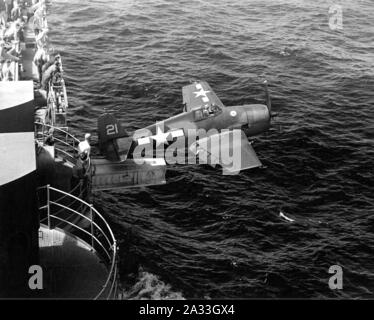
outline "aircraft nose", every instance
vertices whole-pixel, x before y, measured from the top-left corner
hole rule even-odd
[[[248,124],[251,124],[265,122],[269,122],[270,120],[270,114],[268,109],[266,105],[263,105],[260,104],[256,105],[252,105],[247,108],[246,112],[248,120]]]

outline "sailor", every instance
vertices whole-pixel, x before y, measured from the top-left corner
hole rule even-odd
[[[1,26],[1,23],[0,25],[0,42],[3,41],[5,42],[5,36],[6,28]]]
[[[4,28],[5,30],[7,21],[7,16],[5,11],[0,11],[0,29]]]
[[[3,26],[5,27],[8,19],[6,11],[5,4],[4,0],[0,0],[0,27]]]
[[[13,36],[15,41],[24,41],[24,37],[23,32],[24,22],[23,24],[22,18],[19,18],[15,21],[14,26],[14,32]]]
[[[1,1],[0,2],[0,12],[2,12],[6,10],[5,6],[5,2],[3,0]]]
[[[34,16],[35,13],[40,7],[45,6],[45,0],[40,0],[42,1],[36,0],[32,0],[32,3],[30,7],[28,7],[28,15],[31,16],[29,17]]]
[[[9,60],[18,62],[19,60],[19,58],[15,56],[14,56],[7,51],[5,47],[5,43],[4,41],[0,41],[0,62],[3,62],[3,60]]]
[[[49,83],[52,78],[56,72],[61,72],[61,64],[59,61],[55,61],[55,63],[48,68],[43,74],[42,76],[42,80],[41,87],[48,92],[49,92]]]
[[[8,41],[12,41],[13,40],[17,41],[22,40],[23,34],[22,30],[23,26],[23,23],[21,19],[20,18],[15,21],[16,22],[11,23],[10,27],[4,32],[4,38],[7,38]]]
[[[43,47],[46,46],[47,41],[48,39],[47,35],[48,31],[48,28],[45,28],[35,36],[36,45],[38,49]]]
[[[52,60],[50,57],[50,53],[47,53],[48,59],[47,59],[48,61],[43,65],[42,70],[43,73],[51,66],[57,61],[61,63],[61,58],[59,54],[56,54]]]
[[[62,99],[61,94],[62,96],[61,90],[56,90],[55,93],[55,98],[56,108],[58,113],[64,112],[64,109],[62,103]]]
[[[214,103],[210,105],[209,110],[210,108],[209,112],[213,114],[217,113],[219,111],[219,107],[215,104]]]
[[[11,16],[11,12],[13,7],[13,0],[3,0],[5,4],[5,9],[7,16],[7,20],[10,20]]]
[[[204,117],[208,117],[209,116],[209,112],[208,107],[204,106],[202,112],[203,110],[203,115]]]
[[[14,77],[12,70],[12,62],[9,60],[7,60],[6,63],[4,63],[1,70],[0,70],[2,74],[1,79],[2,77],[2,81],[12,81]]]
[[[36,0],[32,0],[32,1],[30,9],[34,12],[35,10],[39,8],[42,3],[42,1]]]
[[[11,11],[11,18],[14,22],[15,21],[20,18],[22,19],[22,11],[17,0],[15,0],[13,3],[13,7]]]
[[[49,57],[46,52],[46,47],[44,46],[40,48],[39,47],[35,55],[33,61],[34,63],[37,67],[39,79],[40,84],[42,82],[43,68],[44,65],[49,61]]]
[[[61,67],[60,63],[59,66],[53,74],[51,80],[52,85],[60,87],[62,84],[62,72],[60,65]]]
[[[45,144],[49,146],[53,146],[55,142],[54,139],[53,132],[54,134],[54,129],[52,128],[50,128],[48,132],[47,139],[46,137]]]
[[[44,28],[45,24],[44,19],[46,15],[46,11],[45,4],[42,2],[40,6],[38,7],[34,13],[34,20],[33,18],[34,26],[34,31],[35,35],[38,35],[40,31]]]
[[[82,161],[85,161],[89,159],[91,148],[90,143],[90,139],[91,135],[88,133],[86,134],[85,135],[85,139],[79,143],[78,148],[78,154]]]

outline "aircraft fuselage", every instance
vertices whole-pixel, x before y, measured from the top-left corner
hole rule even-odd
[[[258,135],[269,129],[270,125],[270,116],[269,111],[266,105],[258,104],[248,105],[227,107],[220,109],[215,113],[204,113],[204,108],[200,108],[185,112],[156,123],[147,127],[144,129],[138,130],[136,136],[141,135],[143,131],[146,136],[147,131],[152,133],[152,135],[157,135],[160,131],[165,132],[181,129],[184,133],[184,137],[188,135],[188,129],[197,130],[202,129],[208,132],[209,130],[214,129],[220,132],[222,129],[239,129],[243,130],[247,137]]]

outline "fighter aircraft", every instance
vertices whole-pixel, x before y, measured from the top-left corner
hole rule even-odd
[[[206,81],[197,81],[182,88],[184,109],[181,113],[165,120],[136,131],[132,135],[128,134],[124,128],[112,114],[106,113],[99,117],[98,122],[99,146],[101,153],[110,161],[124,161],[132,156],[135,146],[143,146],[152,144],[169,144],[177,138],[186,137],[191,129],[213,132],[187,147],[198,156],[202,154],[209,155],[217,154],[215,149],[219,148],[232,153],[235,148],[240,148],[241,161],[235,166],[224,164],[218,156],[213,162],[221,165],[225,174],[233,174],[243,170],[261,166],[261,163],[247,138],[263,133],[269,129],[272,119],[275,115],[271,110],[271,103],[266,80],[265,84],[266,104],[254,104],[226,107],[217,96]],[[216,146],[213,141],[217,141],[217,138],[226,141],[223,145]],[[230,139],[223,139],[226,135]]]

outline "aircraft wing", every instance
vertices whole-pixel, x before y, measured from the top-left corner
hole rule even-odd
[[[262,165],[250,143],[249,143],[245,134],[240,130],[231,130],[215,134],[200,140],[192,145],[189,149],[199,157],[199,163],[209,164],[213,166],[217,164],[221,165],[223,170],[223,175],[233,175],[238,173],[243,170],[259,167]]]
[[[182,88],[183,99],[183,103],[185,106],[185,111],[190,111],[201,106],[214,104],[220,106],[218,107],[224,108],[224,105],[214,92],[208,83],[204,81],[199,81],[186,86]]]

